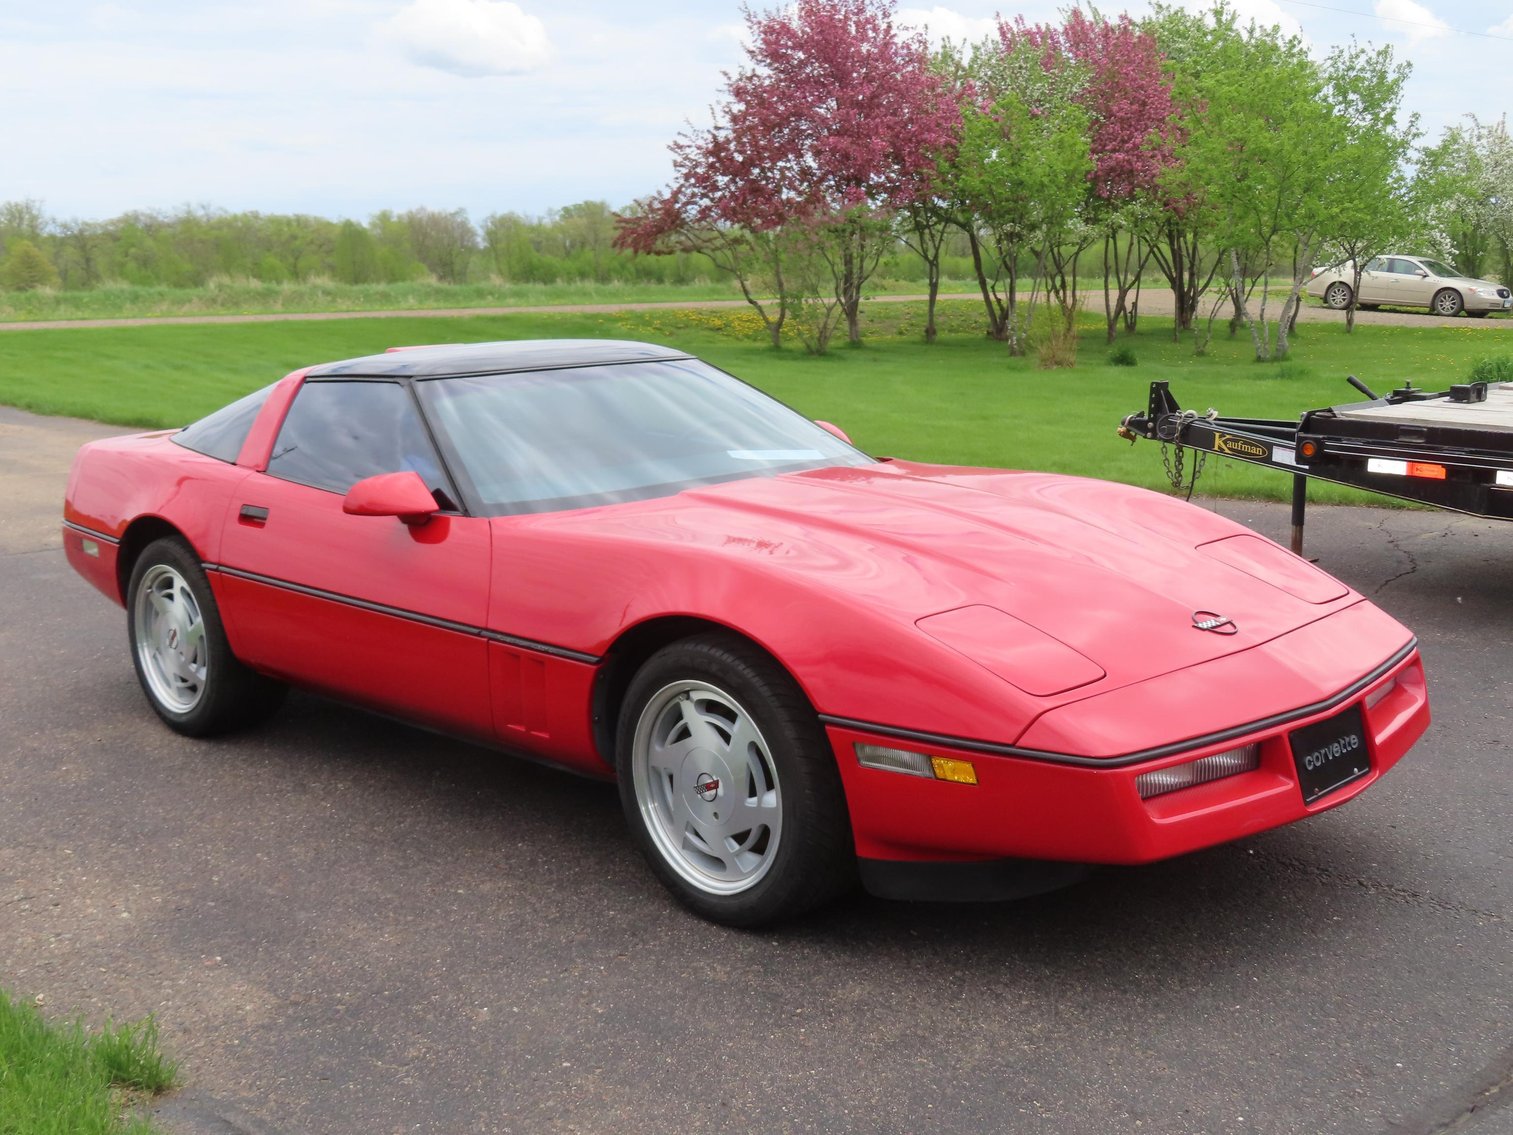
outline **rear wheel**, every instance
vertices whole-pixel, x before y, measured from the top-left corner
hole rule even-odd
[[[1338,310],[1343,310],[1349,307],[1353,293],[1351,287],[1342,281],[1336,281],[1328,286],[1324,293],[1324,300],[1328,307]]]
[[[134,565],[127,591],[128,627],[133,662],[142,688],[154,710],[173,730],[189,736],[208,736],[249,725],[271,713],[282,699],[285,687],[244,667],[231,652],[207,578],[196,557],[180,539],[164,538],[149,544]]]
[[[733,636],[711,634],[680,641],[657,652],[638,672],[627,691],[618,731],[618,770],[622,805],[634,837],[659,880],[685,905],[706,918],[732,926],[753,927],[796,916],[827,901],[849,886],[855,870],[849,822],[835,760],[812,708],[787,673],[761,652]]]
[[[1460,293],[1451,288],[1444,288],[1437,292],[1432,299],[1431,308],[1434,314],[1445,317],[1452,317],[1458,315],[1463,308],[1463,301]]]

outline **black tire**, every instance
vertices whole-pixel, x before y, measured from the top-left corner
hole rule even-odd
[[[186,736],[205,737],[246,727],[267,717],[280,705],[286,687],[243,666],[231,652],[208,580],[197,557],[180,538],[162,538],[148,545],[134,563],[126,595],[128,633],[132,659],[140,683],[153,709],[169,727]]]
[[[621,801],[632,835],[657,877],[682,904],[707,919],[733,927],[755,927],[795,917],[833,899],[855,883],[854,847],[840,778],[831,749],[812,707],[788,674],[765,654],[735,636],[713,633],[675,642],[654,654],[633,677],[621,709],[617,735],[617,765]]]
[[[1324,301],[1327,306],[1336,310],[1344,310],[1349,307],[1353,294],[1351,287],[1342,281],[1335,281],[1327,286],[1324,292]]]
[[[1431,302],[1431,311],[1438,316],[1447,317],[1452,317],[1460,314],[1464,307],[1462,295],[1453,288],[1444,288],[1435,293]]]

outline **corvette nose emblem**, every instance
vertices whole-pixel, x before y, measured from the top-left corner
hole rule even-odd
[[[716,799],[721,781],[707,773],[701,773],[695,783],[695,790],[700,798],[706,802],[711,802]]]
[[[1238,629],[1237,625],[1229,618],[1210,611],[1195,611],[1192,616],[1192,624],[1195,629],[1223,635],[1233,635],[1237,633]]]

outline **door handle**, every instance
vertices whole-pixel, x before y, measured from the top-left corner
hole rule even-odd
[[[267,507],[244,504],[240,506],[239,522],[251,526],[260,527],[265,526],[270,511]]]

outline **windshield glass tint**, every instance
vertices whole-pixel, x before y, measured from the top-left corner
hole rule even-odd
[[[871,464],[871,459],[768,396],[696,360],[673,360],[421,382],[417,386],[435,422],[451,442],[485,513],[492,515],[560,510],[664,496],[697,485],[832,466]]]
[[[1422,260],[1422,265],[1435,275],[1442,277],[1457,277],[1461,274],[1454,269],[1440,262],[1433,260]]]

